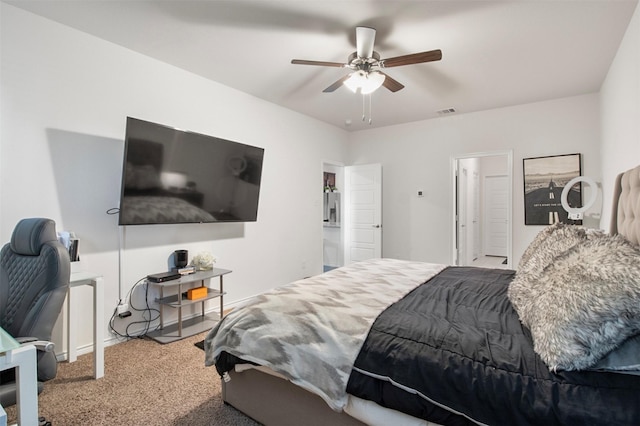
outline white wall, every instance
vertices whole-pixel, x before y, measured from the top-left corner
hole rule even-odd
[[[125,293],[139,280],[149,274],[166,270],[169,256],[176,249],[212,251],[218,258],[217,266],[234,270],[225,279],[227,301],[233,302],[302,277],[322,272],[322,195],[319,178],[323,160],[345,162],[347,136],[344,131],[266,102],[147,57],[5,4],[1,3],[1,39],[2,43],[0,169],[1,195],[0,218],[0,241],[8,241],[15,224],[22,217],[45,216],[55,220],[59,230],[75,230],[81,240],[81,257],[84,268],[103,274],[105,279],[105,325],[118,301],[119,250],[122,246],[122,286]],[[104,213],[111,208],[118,207],[126,120],[127,115],[266,148],[257,223],[240,224],[169,225],[126,227],[120,236],[116,217]],[[88,287],[74,308],[86,321],[77,342],[83,347],[91,343],[91,293]]]
[[[583,153],[583,174],[597,177],[601,175],[599,152],[600,136],[598,95],[591,94],[580,96],[473,113],[458,115],[355,133],[349,137],[350,164],[382,163],[383,181],[383,256],[449,264],[452,247],[451,235],[452,209],[451,156],[474,153],[513,150],[513,244],[514,268],[526,246],[543,227],[524,225],[522,158],[577,153]],[[416,189],[424,190],[425,198],[416,197]]]
[[[601,89],[602,154],[603,190],[603,228],[610,229],[612,192],[617,174],[640,164],[640,8],[636,8],[623,40]]]

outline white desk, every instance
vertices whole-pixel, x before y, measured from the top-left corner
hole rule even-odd
[[[0,327],[0,371],[15,368],[16,374],[17,408],[18,424],[27,426],[34,425],[38,425],[38,407],[37,374],[36,347],[30,344],[20,345],[4,330]]]
[[[68,320],[67,325],[67,359],[69,363],[77,361],[76,329],[76,319],[72,317],[72,288],[84,285],[89,285],[93,287],[93,308],[94,312],[93,325],[93,337],[94,345],[93,349],[94,359],[94,378],[97,379],[104,376],[104,329],[103,325],[104,313],[104,299],[103,276],[89,272],[83,271],[71,273],[67,301],[67,316]]]

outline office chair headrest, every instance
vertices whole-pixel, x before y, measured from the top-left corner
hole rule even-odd
[[[11,240],[11,249],[16,253],[29,256],[39,255],[43,244],[52,241],[57,241],[57,236],[55,228],[55,221],[45,218],[27,218],[19,221],[13,232]]]

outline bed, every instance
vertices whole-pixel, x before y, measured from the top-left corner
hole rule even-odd
[[[640,425],[640,207],[640,166],[617,176],[610,234],[572,225],[554,224],[543,229],[523,254],[516,270],[458,267],[393,259],[371,259],[288,284],[251,299],[228,314],[205,338],[206,365],[214,366],[222,377],[224,401],[266,425],[345,425],[374,424],[423,425],[605,424]]]

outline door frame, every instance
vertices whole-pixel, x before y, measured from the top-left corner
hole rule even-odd
[[[467,264],[468,256],[468,231],[466,227],[467,225],[468,211],[468,169],[463,166],[458,172],[457,177],[458,177],[456,189],[456,210],[457,212],[456,217],[457,221],[456,226],[457,232],[456,247],[456,264]],[[459,245],[464,245],[464,249],[460,249]]]
[[[455,155],[451,157],[450,164],[450,169],[451,173],[450,177],[452,198],[451,211],[451,265],[458,265],[458,220],[457,216],[458,188],[458,180],[457,176],[458,170],[459,160],[474,158],[502,156],[506,157],[507,166],[508,204],[507,216],[509,223],[507,229],[507,267],[512,269],[513,255],[513,244],[512,240],[513,232],[513,150],[506,150],[502,151],[492,151]]]

